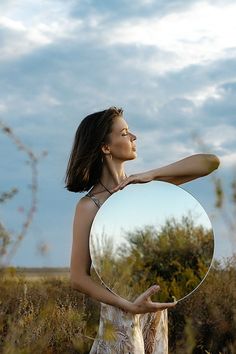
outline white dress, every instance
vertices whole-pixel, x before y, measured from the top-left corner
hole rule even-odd
[[[101,303],[101,309],[99,327],[97,336],[94,341],[89,354],[168,354],[168,325],[167,310],[159,311],[154,313],[138,314],[134,315],[130,313],[125,312],[120,309],[107,304]],[[108,333],[109,326],[115,330],[113,336],[111,331],[110,337]]]
[[[168,354],[168,314],[167,309],[160,311],[142,314],[134,314],[124,311],[119,308],[101,302],[101,308],[98,332],[90,350],[89,354]],[[100,207],[99,201],[95,197],[88,193],[87,196],[92,198],[96,205]],[[115,294],[112,290],[107,287],[103,282],[101,282],[107,289]]]

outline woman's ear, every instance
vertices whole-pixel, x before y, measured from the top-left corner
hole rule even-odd
[[[104,154],[110,154],[110,150],[109,145],[104,143],[104,144],[101,145],[101,149]]]

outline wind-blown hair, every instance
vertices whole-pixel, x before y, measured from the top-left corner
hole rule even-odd
[[[114,106],[102,111],[96,112],[87,116],[82,120],[77,129],[67,167],[65,181],[66,186],[64,188],[72,192],[80,192],[87,191],[99,181],[102,171],[103,157],[103,153],[101,149],[101,145],[110,143],[110,137],[109,135],[112,131],[113,122],[116,117],[123,117],[123,109]]]

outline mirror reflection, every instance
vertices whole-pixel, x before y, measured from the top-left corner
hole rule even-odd
[[[161,290],[152,296],[152,301],[167,302],[175,300],[179,301],[189,295],[199,286],[206,276],[212,262],[214,250],[214,235],[210,220],[200,203],[189,193],[180,187],[173,184],[161,181],[154,181],[144,184],[131,184],[110,196],[98,211],[92,225],[90,236],[90,251],[94,270],[107,287],[119,295],[131,301],[148,288],[155,284],[160,285]]]

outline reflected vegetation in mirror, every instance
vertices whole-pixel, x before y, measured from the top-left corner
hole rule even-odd
[[[156,181],[143,184],[131,184],[120,190],[107,199],[98,211],[92,225],[90,236],[90,251],[94,270],[107,287],[119,295],[131,301],[154,284],[159,284],[162,289],[151,297],[152,301],[166,302],[183,299],[195,290],[205,278],[212,262],[214,250],[214,234],[209,218],[200,203],[189,193],[182,188],[167,182]]]

